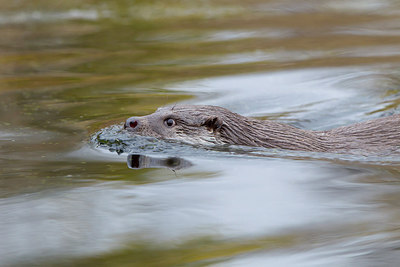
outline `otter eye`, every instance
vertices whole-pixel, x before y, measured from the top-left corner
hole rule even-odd
[[[164,119],[164,124],[169,127],[171,127],[175,125],[176,123],[174,122],[176,121],[170,118],[169,118],[165,120]]]

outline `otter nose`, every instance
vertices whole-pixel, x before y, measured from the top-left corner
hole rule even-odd
[[[139,123],[138,119],[134,117],[130,117],[132,118],[128,118],[125,123],[124,125],[124,129],[128,128],[132,128],[133,129],[137,127]]]

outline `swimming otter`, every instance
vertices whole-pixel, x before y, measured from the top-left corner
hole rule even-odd
[[[286,124],[268,120],[264,121],[245,117],[221,107],[202,105],[181,105],[179,106],[159,108],[155,113],[141,117],[131,117],[124,123],[124,128],[136,134],[165,139],[172,139],[194,144],[230,144],[262,147],[305,151],[347,153],[373,152],[382,153],[400,152],[400,114],[345,126],[326,131],[313,131],[300,129]]]

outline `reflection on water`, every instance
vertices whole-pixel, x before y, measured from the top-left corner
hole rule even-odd
[[[244,115],[255,116],[272,116],[296,122],[306,119],[304,126],[311,129],[327,129],[367,119],[366,114],[373,113],[375,108],[380,108],[381,96],[385,88],[369,88],[379,81],[381,71],[377,71],[349,68],[330,68],[328,69],[313,69],[240,75],[192,81],[172,86],[170,90],[187,91],[200,95],[201,99],[195,99],[187,102],[198,104],[211,104],[225,107]],[[373,80],[367,85],[361,81],[373,76]],[[244,95],[243,88],[251,88]],[[268,85],[268,91],[265,90]]]
[[[127,158],[127,163],[129,168],[133,169],[150,168],[167,168],[175,171],[183,168],[187,168],[193,165],[188,161],[182,158],[176,157],[161,158],[157,158],[149,156],[137,154],[129,154]]]
[[[128,135],[122,131],[120,123],[130,116],[150,114],[159,106],[180,102],[221,105],[244,115],[281,121],[309,129],[325,129],[399,112],[400,97],[400,61],[399,0],[346,1],[342,0],[314,1],[221,1],[85,1],[0,1],[0,219],[0,265],[149,266],[207,265],[238,266],[325,266],[334,264],[344,266],[396,266],[399,261],[399,158],[389,157],[329,155],[235,147],[194,147],[178,143]]]
[[[287,234],[302,237],[304,231],[309,231],[307,225],[314,225],[316,232],[333,231],[338,228],[347,227],[354,229],[360,224],[363,228],[376,229],[375,219],[383,219],[379,213],[370,212],[375,208],[364,203],[368,194],[379,190],[367,185],[361,186],[340,178],[344,177],[357,179],[371,175],[368,170],[362,171],[355,168],[350,168],[336,170],[334,165],[315,162],[301,162],[296,163],[286,160],[219,160],[218,161],[198,160],[197,165],[187,170],[177,172],[178,179],[138,186],[134,186],[118,182],[100,184],[96,186],[82,186],[75,189],[12,197],[2,201],[0,233],[4,238],[1,258],[5,260],[20,256],[39,258],[44,252],[51,257],[61,252],[76,255],[96,253],[134,242],[165,242],[168,248],[174,244],[180,244],[206,236],[224,244],[226,239],[241,240],[254,240],[262,248],[264,238],[280,238],[287,241]],[[347,238],[351,233],[340,231],[330,239],[335,242],[343,238]],[[147,176],[163,176],[166,170],[149,172]],[[310,243],[329,242],[318,238]],[[290,247],[297,241],[293,240],[286,245]],[[351,234],[360,235],[361,228]],[[203,170],[206,165],[209,174],[205,174]],[[23,239],[29,242],[19,244]],[[19,248],[12,252],[10,248]],[[339,192],[341,197],[337,198]]]
[[[37,22],[50,22],[60,20],[75,20],[79,19],[88,20],[95,20],[99,19],[99,13],[95,10],[81,10],[75,9],[77,10],[70,10],[66,12],[42,12],[38,11],[28,12],[21,12],[13,14],[0,15],[0,24],[17,24]]]

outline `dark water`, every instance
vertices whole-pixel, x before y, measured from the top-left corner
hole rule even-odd
[[[244,115],[281,121],[308,129],[325,129],[400,112],[400,1],[374,1],[222,1],[0,1],[0,266],[58,265],[93,266],[330,266],[397,266],[400,261],[400,182],[399,157],[329,155],[235,147],[206,148],[128,136],[119,131],[119,125],[127,116],[151,114],[157,107],[177,103],[210,104],[226,107]]]

